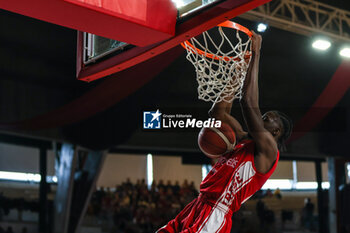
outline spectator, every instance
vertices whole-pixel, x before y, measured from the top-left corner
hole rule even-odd
[[[272,189],[267,189],[265,195],[267,197],[272,197],[273,195],[272,191],[270,190]]]
[[[158,190],[162,188],[163,188],[164,191],[165,187],[165,186],[162,179],[160,180],[159,181],[157,186]]]
[[[154,233],[154,231],[167,223],[170,219],[174,218],[179,211],[186,205],[193,200],[194,196],[198,194],[193,182],[189,183],[186,179],[181,188],[177,180],[173,186],[170,180],[164,185],[163,180],[159,180],[158,185],[154,181],[148,190],[144,180],[138,180],[135,185],[130,182],[129,178],[121,185],[116,186],[116,190],[113,192],[108,188],[102,187],[93,194],[89,205],[87,214],[96,216],[98,223],[104,226],[104,231],[109,232],[122,233],[131,232]]]
[[[133,185],[132,184],[129,177],[128,179],[127,177],[126,183],[125,181],[125,186],[131,189]]]
[[[173,189],[173,187],[170,180],[168,180],[166,185],[166,189],[170,189],[168,188]]]
[[[188,181],[186,178],[183,183],[181,188],[185,189],[188,188],[189,184],[188,186]]]
[[[313,230],[314,227],[313,220],[314,204],[312,203],[310,198],[306,198],[304,207],[302,211],[302,220],[303,226],[304,228],[309,230]]]
[[[278,199],[282,199],[282,197],[281,192],[279,188],[277,188],[274,192],[274,197],[275,195]]]
[[[180,188],[179,181],[176,181],[174,186],[173,187],[173,192],[175,195],[179,195],[178,194],[180,190]]]
[[[147,186],[144,178],[143,180],[142,178],[141,183],[141,188],[147,188]]]

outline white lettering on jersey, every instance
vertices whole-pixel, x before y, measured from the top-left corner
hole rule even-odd
[[[247,161],[239,166],[235,172],[230,183],[223,194],[222,203],[228,206],[232,206],[231,205],[237,192],[239,191],[246,185],[250,182],[252,178],[255,174],[256,173],[252,165],[252,161]]]
[[[216,163],[215,167],[220,166],[224,164],[225,164],[232,167],[233,168],[235,168],[236,164],[237,166],[238,160],[237,158],[233,158],[227,159],[225,157],[221,157],[217,163]]]
[[[233,167],[233,168],[237,165],[238,161],[238,159],[236,158],[231,158],[227,160],[226,164],[229,166]]]

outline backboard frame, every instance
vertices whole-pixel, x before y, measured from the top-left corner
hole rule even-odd
[[[266,3],[272,0],[227,0],[215,4],[210,8],[195,14],[195,16],[177,24],[175,36],[165,41],[142,47],[136,46],[118,55],[97,63],[88,66],[83,63],[82,55],[83,41],[83,32],[78,32],[77,61],[77,79],[84,81],[89,82],[102,78],[129,68],[164,52],[176,46],[180,45],[180,43],[203,32],[212,28],[220,23],[233,18]]]

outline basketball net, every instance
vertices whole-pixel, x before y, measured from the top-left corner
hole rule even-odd
[[[187,54],[186,58],[194,65],[196,72],[196,77],[198,84],[198,98],[208,102],[220,102],[222,101],[231,102],[235,99],[241,99],[242,95],[242,89],[250,61],[250,44],[251,40],[249,36],[244,42],[240,36],[240,30],[232,28],[230,31],[237,31],[235,33],[238,43],[234,45],[233,44],[223,30],[221,26],[218,26],[217,29],[221,38],[215,43],[214,41],[207,31],[202,33],[203,38],[203,42],[201,43],[194,37],[189,40],[181,44],[187,50]],[[229,52],[221,51],[224,43],[230,46]]]

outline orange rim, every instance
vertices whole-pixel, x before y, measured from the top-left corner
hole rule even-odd
[[[213,54],[209,53],[194,47],[188,40],[185,41],[180,44],[187,50],[186,47],[186,45],[194,50],[196,50],[198,54],[206,56],[206,57],[218,60],[222,60],[228,61],[232,59],[232,57],[227,57],[217,56]],[[237,23],[235,23],[231,21],[226,21],[216,26],[221,27],[219,26],[224,27],[235,29],[236,29],[245,33],[246,34],[250,37],[252,37],[252,33],[250,30],[243,26]],[[248,59],[251,55],[251,53],[249,52],[245,54],[245,59]],[[241,59],[237,58],[233,60],[239,60]]]

